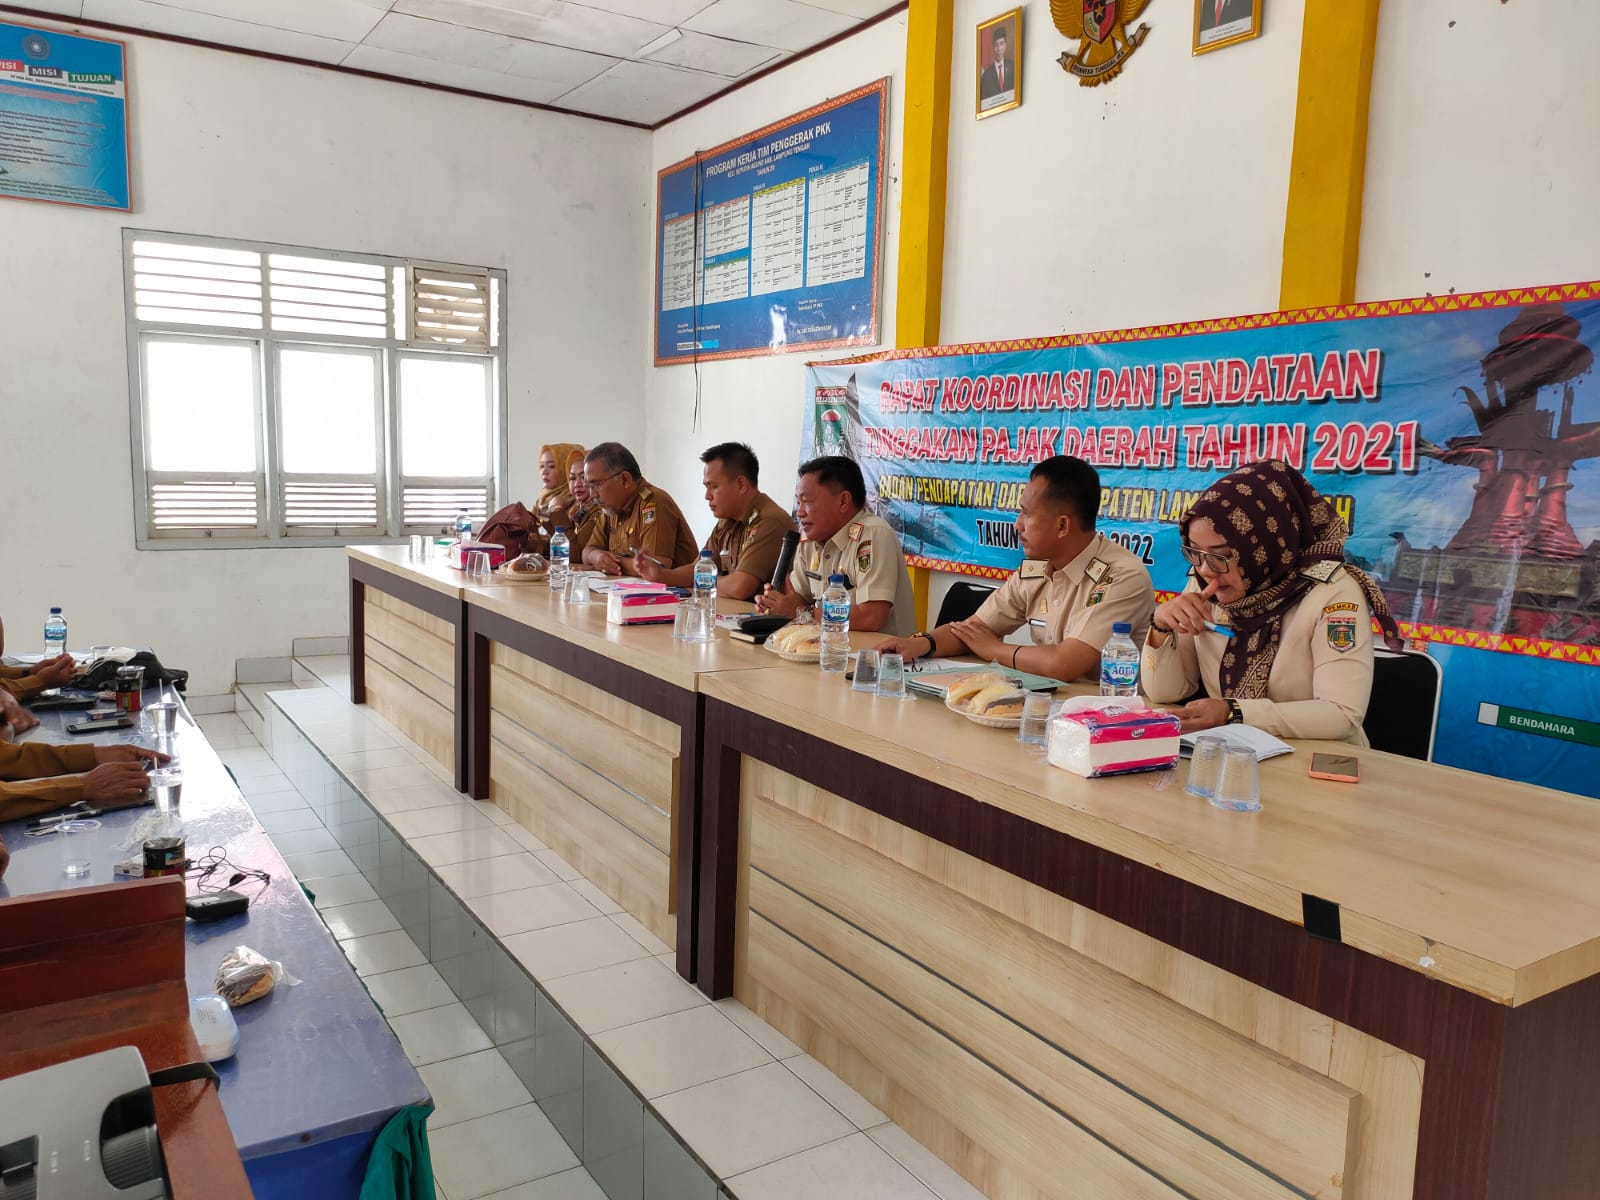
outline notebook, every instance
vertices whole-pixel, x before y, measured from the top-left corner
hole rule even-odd
[[[1259,761],[1293,752],[1293,748],[1290,744],[1256,727],[1236,723],[1184,734],[1180,737],[1180,756],[1186,758],[1191,757],[1194,739],[1199,736],[1213,736],[1221,738],[1229,747],[1241,746],[1254,750]]]

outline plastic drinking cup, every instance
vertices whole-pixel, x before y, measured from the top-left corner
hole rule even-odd
[[[902,699],[906,696],[905,675],[905,667],[903,655],[894,653],[880,654],[879,663],[878,695],[884,697]]]
[[[1215,806],[1233,811],[1246,812],[1258,811],[1261,807],[1259,795],[1259,765],[1255,751],[1245,747],[1228,747],[1223,755],[1221,771],[1215,794],[1211,801]]]
[[[590,583],[589,575],[584,574],[576,574],[569,577],[569,602],[575,605],[586,605],[591,602]]]
[[[704,644],[714,641],[715,619],[714,610],[699,604],[690,603],[685,606],[688,610],[685,619],[685,642]]]
[[[874,649],[863,649],[857,655],[851,689],[860,692],[877,693],[880,676],[880,653]]]
[[[465,570],[468,575],[474,577],[487,577],[490,573],[489,553],[482,551],[468,551],[465,556]]]
[[[158,739],[170,741],[175,733],[176,726],[177,704],[169,699],[149,704],[145,710],[145,718],[150,733]]]
[[[151,793],[158,811],[176,810],[180,807],[183,776],[181,769],[169,764],[150,772],[149,779]]]
[[[1202,735],[1195,738],[1189,765],[1188,779],[1185,790],[1190,794],[1210,799],[1215,796],[1220,774],[1225,743],[1223,739],[1215,736]]]
[[[673,637],[677,639],[685,639],[687,631],[687,612],[694,607],[690,601],[683,599],[679,599],[675,612],[673,631]]]
[[[1047,740],[1050,712],[1053,696],[1051,692],[1045,691],[1027,692],[1024,699],[1021,722],[1018,733],[1018,741],[1026,744],[1044,746]]]
[[[90,819],[62,821],[57,827],[56,837],[60,848],[62,873],[66,878],[81,879],[91,875],[101,821]]]
[[[414,561],[424,560],[427,556],[427,538],[423,535],[411,535],[409,539],[409,558]]]

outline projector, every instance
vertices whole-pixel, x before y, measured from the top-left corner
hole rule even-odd
[[[156,1123],[151,1085],[140,1054],[134,1047],[126,1046],[0,1080],[0,1200],[169,1200],[170,1194]]]

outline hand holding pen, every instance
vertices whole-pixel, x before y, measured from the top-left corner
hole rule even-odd
[[[1201,591],[1183,592],[1157,607],[1152,619],[1152,624],[1158,634],[1187,634],[1194,636],[1210,633],[1232,639],[1233,630],[1212,620],[1210,602],[1216,586],[1213,582]]]

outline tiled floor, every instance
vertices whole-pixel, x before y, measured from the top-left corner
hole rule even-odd
[[[733,999],[713,1003],[677,975],[668,949],[590,882],[492,804],[472,802],[454,791],[435,762],[367,710],[348,705],[348,663],[343,656],[297,660],[293,684],[246,685],[247,701],[267,707],[266,693],[328,682],[328,691],[284,700],[293,717],[476,918],[535,979],[600,1053],[585,1052],[585,1107],[648,1102],[740,1200],[814,1200],[825,1197],[967,1200],[980,1194],[814,1059]],[[328,844],[321,820],[251,734],[262,718],[241,706],[241,713],[198,718],[350,957],[436,1098],[430,1130],[438,1193],[447,1200],[618,1200],[640,1174],[639,1145],[585,1155],[586,1172],[523,1082],[342,850]],[[648,1195],[701,1195],[692,1179],[676,1191],[671,1175],[689,1160],[645,1108],[642,1155]],[[629,1081],[632,1092],[617,1082],[605,1059]]]

